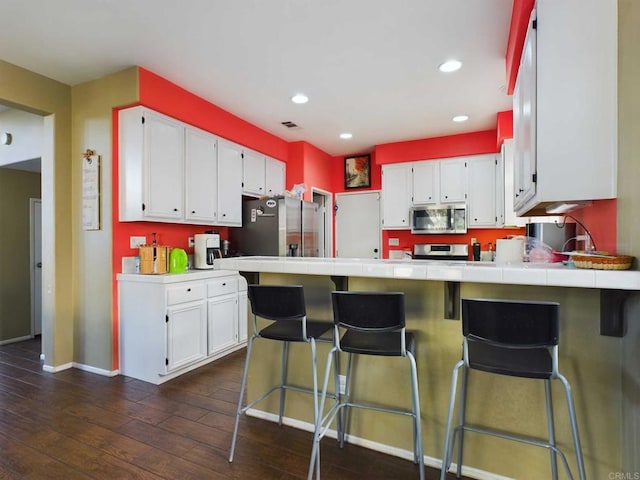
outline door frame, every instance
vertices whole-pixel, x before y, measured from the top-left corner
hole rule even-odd
[[[377,194],[379,201],[378,224],[378,250],[380,255],[379,258],[382,259],[383,257],[382,246],[383,242],[382,235],[382,226],[381,222],[382,218],[382,195],[381,190],[366,190],[368,191],[346,192],[341,192],[335,194],[336,205],[339,205],[339,196],[348,196],[370,194]],[[338,231],[336,227],[335,244],[337,248],[338,242]],[[333,217],[335,223],[335,214]],[[334,253],[335,256],[335,250]]]
[[[35,302],[39,300],[42,306],[42,280],[41,278],[41,294],[39,299],[35,298],[36,291],[35,284],[35,274],[34,263],[36,259],[35,242],[35,235],[37,227],[35,223],[35,211],[36,205],[40,205],[40,216],[41,220],[40,225],[40,235],[41,247],[40,258],[42,262],[42,198],[29,198],[30,232],[30,247],[29,245],[30,253],[30,306],[31,304],[30,334],[33,338],[36,335],[35,330],[36,317],[35,312],[36,311]],[[40,334],[42,334],[42,307],[41,308],[41,330]]]
[[[330,258],[335,256],[333,237],[334,209],[333,193],[316,187],[311,187],[311,199],[313,202],[313,196],[316,194],[324,197],[325,202],[324,229],[324,257]]]

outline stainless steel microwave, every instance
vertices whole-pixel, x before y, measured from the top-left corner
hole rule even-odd
[[[435,205],[417,206],[410,209],[410,218],[411,232],[415,234],[463,234],[467,232],[467,212],[465,204],[452,204],[448,205]]]

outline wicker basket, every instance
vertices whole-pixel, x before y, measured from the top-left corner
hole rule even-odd
[[[587,269],[610,270],[625,270],[631,267],[634,257],[626,255],[614,256],[577,255],[572,256],[573,262],[577,268]]]

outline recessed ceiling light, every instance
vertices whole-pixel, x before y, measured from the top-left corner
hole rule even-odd
[[[297,93],[299,94],[294,95],[291,99],[292,102],[298,104],[302,104],[307,103],[309,99],[308,98],[307,96],[301,93]]]
[[[439,71],[447,73],[456,71],[460,69],[462,65],[462,61],[454,60],[453,59],[445,62],[440,65],[439,67]]]
[[[455,122],[464,122],[468,120],[470,116],[466,115],[460,115],[453,117],[452,121],[453,120]]]
[[[341,139],[351,139],[353,135],[351,133],[345,132],[346,133],[342,133],[339,135]]]

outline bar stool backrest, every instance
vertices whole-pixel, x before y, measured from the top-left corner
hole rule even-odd
[[[470,340],[477,341],[508,348],[523,348],[552,347],[558,345],[559,325],[559,304],[554,302],[528,302],[504,300],[480,299],[462,299],[463,336]]]
[[[332,291],[333,314],[334,324],[349,329],[373,332],[386,332],[399,330],[405,327],[405,315],[404,294],[400,292],[358,292]]]
[[[292,320],[298,321],[306,316],[305,302],[303,289],[302,285],[248,285],[248,296],[252,309],[254,315],[265,319],[281,321]]]

